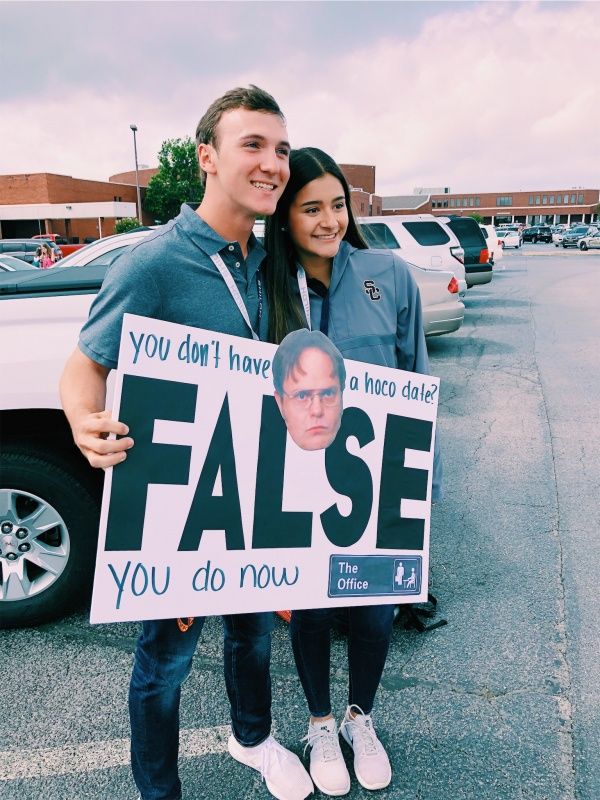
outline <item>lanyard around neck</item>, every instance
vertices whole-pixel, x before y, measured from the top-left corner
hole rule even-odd
[[[300,295],[307,324],[309,330],[312,330],[310,304],[306,274],[304,269],[299,263],[297,266],[297,278]],[[323,297],[322,302],[320,328],[321,332],[328,336],[329,320],[329,310],[330,306],[329,299],[329,289]]]
[[[297,266],[297,280],[304,312],[307,324],[309,330],[312,330],[310,304],[306,274],[304,269],[299,263]]]
[[[217,268],[223,279],[235,303],[251,333],[254,340],[261,340],[254,330],[250,320],[247,308],[233,277],[219,253],[210,257]],[[259,329],[262,316],[262,286],[260,277],[257,273],[258,301],[258,315]]]

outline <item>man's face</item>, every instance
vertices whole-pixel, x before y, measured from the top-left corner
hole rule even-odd
[[[215,145],[199,145],[200,164],[207,174],[207,186],[212,194],[212,199],[222,206],[224,213],[237,211],[253,217],[259,214],[272,215],[289,178],[289,146],[286,126],[278,115],[239,108],[224,113],[217,124]]]
[[[296,444],[304,450],[319,450],[327,447],[333,442],[340,426],[343,407],[341,389],[332,360],[327,354],[317,348],[309,348],[303,351],[296,365],[283,383],[283,396],[275,392],[275,398],[290,435]]]

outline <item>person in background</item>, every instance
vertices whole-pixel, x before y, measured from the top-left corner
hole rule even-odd
[[[337,163],[322,150],[308,147],[292,151],[290,158],[290,179],[273,215],[266,221],[265,242],[267,251],[266,286],[270,304],[270,341],[279,344],[290,331],[305,327],[322,331],[335,344],[345,358],[426,374],[429,370],[419,291],[405,262],[389,250],[368,250],[351,211],[349,186]],[[372,791],[389,785],[392,773],[388,756],[375,731],[372,710],[391,639],[394,605],[347,608],[349,683],[348,703],[339,730],[354,752],[354,771],[361,786]],[[310,713],[306,745],[310,747],[310,774],[316,786],[327,795],[340,796],[350,791],[350,777],[342,755],[330,697],[330,631],[336,608],[291,611],[291,635],[293,652]],[[439,499],[441,489],[441,465],[436,441],[432,498]]]
[[[54,256],[53,252],[49,245],[45,243],[41,245],[40,251],[41,249],[39,267],[42,269],[46,269],[54,267],[55,263]]]

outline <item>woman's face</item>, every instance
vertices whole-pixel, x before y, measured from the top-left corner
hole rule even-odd
[[[330,174],[326,174],[305,185],[297,194],[290,207],[288,221],[288,229],[301,263],[304,255],[310,257],[332,258],[337,254],[339,247],[348,227],[348,213],[343,186],[337,178]]]

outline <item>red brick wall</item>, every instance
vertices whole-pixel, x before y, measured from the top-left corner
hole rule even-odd
[[[375,191],[375,166],[366,165],[344,164],[339,164],[341,170],[351,186],[355,188],[364,190],[367,194],[373,194]]]
[[[109,177],[109,182],[136,185],[136,175],[135,170],[116,174]],[[138,171],[140,187],[146,187],[153,176],[159,172],[158,168],[139,169]]]

